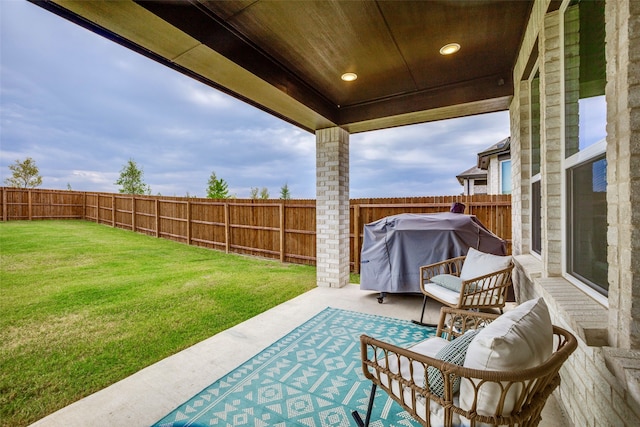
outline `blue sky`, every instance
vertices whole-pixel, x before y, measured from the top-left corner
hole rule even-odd
[[[126,49],[34,5],[20,0],[0,0],[0,176],[3,184],[10,172],[7,166],[27,157],[34,158],[43,178],[42,188],[94,191],[118,192],[115,182],[128,159],[133,159],[144,172],[144,180],[151,188],[152,194],[205,196],[208,177],[213,171],[228,183],[231,194],[241,198],[249,197],[251,187],[267,187],[272,198],[278,198],[282,185],[287,184],[294,198],[315,198],[315,136]],[[463,190],[454,176],[476,164],[476,153],[509,136],[508,112],[502,112],[350,135],[350,198],[423,196],[460,194]]]

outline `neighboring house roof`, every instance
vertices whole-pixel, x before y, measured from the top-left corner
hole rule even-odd
[[[495,156],[499,156],[505,154],[510,154],[510,136],[504,139],[486,149],[478,154],[478,160],[477,167],[485,170],[488,168],[489,162],[490,157]]]
[[[464,185],[464,179],[487,179],[487,171],[474,166],[465,171],[456,176],[456,177],[461,185]]]
[[[495,156],[500,156],[506,154],[510,154],[510,137],[507,137],[484,150],[478,154],[478,161],[477,166],[474,166],[468,169],[456,176],[460,184],[464,186],[464,179],[487,179],[487,170],[490,157]]]

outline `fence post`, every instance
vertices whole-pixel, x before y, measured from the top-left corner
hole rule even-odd
[[[31,220],[32,220],[32,191],[30,190],[28,190],[28,219]]]
[[[156,198],[155,201],[155,221],[156,233],[156,237],[160,238],[160,232],[159,225],[160,227],[159,214],[159,199]]]
[[[136,232],[136,197],[134,196],[132,196],[132,231],[135,232]]]
[[[111,213],[111,217],[112,227],[116,228],[116,216],[115,195],[112,195],[111,200],[112,198]]]
[[[96,223],[99,223],[100,221],[100,197],[99,193],[96,193]]]
[[[225,252],[228,253],[230,252],[230,218],[229,205],[228,203],[224,203],[225,235]]]
[[[191,202],[188,198],[187,203],[187,244],[191,246],[191,225],[192,221],[191,208]]]
[[[354,272],[360,274],[360,236],[359,232],[360,228],[360,206],[357,204],[353,206],[354,211],[353,214],[354,240],[353,249],[354,268]]]
[[[2,206],[3,204],[2,211],[3,222],[8,220],[8,216],[7,201],[8,201],[7,192],[6,188],[2,188]]]
[[[280,244],[280,261],[283,262],[285,261],[285,243],[286,239],[285,232],[285,206],[284,201],[279,204],[279,212]]]

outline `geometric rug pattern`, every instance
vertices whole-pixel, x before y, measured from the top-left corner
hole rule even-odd
[[[358,410],[364,419],[372,383],[365,379],[362,373],[360,358],[360,335],[364,334],[405,347],[434,335],[435,329],[416,325],[408,321],[332,308],[327,308],[187,401],[156,423],[154,427],[219,426],[224,427],[249,426],[254,427],[271,426],[338,427],[355,425],[351,415],[352,410]],[[371,418],[373,427],[394,426],[420,426],[398,404],[379,391]]]

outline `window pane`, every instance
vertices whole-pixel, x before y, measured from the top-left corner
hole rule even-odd
[[[583,150],[606,137],[606,106],[605,95],[599,96],[579,100],[579,150]]]
[[[541,181],[539,180],[532,183],[531,190],[532,188],[531,201],[532,199],[531,214],[532,240],[531,244],[533,252],[541,254]]]
[[[500,165],[501,167],[501,194],[511,194],[512,190],[511,164],[510,160],[502,161]]]
[[[542,228],[541,219],[541,184],[539,176],[540,172],[540,142],[541,138],[540,131],[541,110],[540,105],[540,74],[538,69],[533,77],[531,81],[530,94],[531,137],[531,177],[538,175],[537,181],[531,182],[531,250],[537,254],[541,254],[541,232]]]
[[[531,177],[539,173],[540,173],[540,76],[538,70],[531,82],[531,107],[530,105],[531,113]]]
[[[569,157],[606,137],[606,105],[604,97],[606,80],[604,0],[573,0],[564,15],[565,76],[565,157]]]
[[[607,254],[607,215],[606,192],[606,159],[600,156],[599,158],[568,170],[568,182],[570,186],[570,216],[570,223],[568,228],[570,233],[569,273],[606,295],[608,291],[607,275],[608,271]]]

